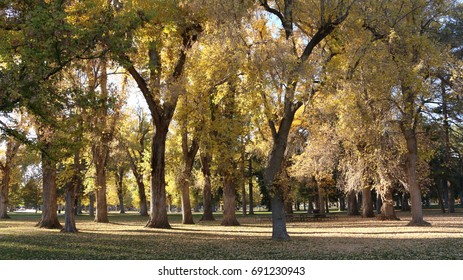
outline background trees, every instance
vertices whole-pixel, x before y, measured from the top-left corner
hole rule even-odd
[[[169,228],[168,204],[182,209],[184,223],[193,223],[192,210],[203,206],[205,220],[213,219],[213,198],[224,207],[223,225],[239,225],[235,210],[240,206],[246,215],[246,205],[255,198],[256,188],[247,187],[259,182],[262,196],[272,210],[273,240],[287,240],[285,214],[306,205],[310,210],[314,201],[320,214],[329,211],[329,202],[349,194],[351,212],[356,213],[359,207],[354,206],[358,193],[362,192],[362,212],[365,217],[372,217],[372,192],[382,199],[382,219],[394,219],[394,193],[400,192],[407,206],[409,192],[413,218],[410,225],[426,225],[421,212],[423,194],[436,192],[451,213],[457,196],[461,199],[462,81],[461,3],[449,1],[201,1],[91,1],[10,1],[0,4],[0,127],[2,134],[2,217],[7,217],[10,170],[20,165],[13,160],[20,148],[42,156],[42,164],[29,163],[42,173],[43,227],[60,227],[56,215],[58,200],[66,201],[65,231],[77,231],[72,214],[78,213],[81,203],[92,208],[95,191],[97,206],[95,222],[108,222],[108,186],[118,186],[118,205],[122,209],[125,187],[142,216],[150,215],[147,226]],[[25,124],[13,125],[13,112],[24,111],[36,128],[28,131]],[[143,103],[138,110],[124,101],[141,93]],[[17,175],[18,189],[34,183]],[[150,193],[144,193],[149,180]]]

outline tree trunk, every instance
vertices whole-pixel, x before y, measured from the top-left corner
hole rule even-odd
[[[460,177],[460,184],[459,193],[460,195],[459,194],[460,198],[460,205],[463,206],[463,177]]]
[[[360,215],[359,210],[358,212],[358,207],[357,194],[355,190],[350,190],[348,193],[347,197],[348,201],[348,216],[356,216]]]
[[[7,212],[8,212],[8,207],[9,199],[8,201],[9,191],[10,177],[11,169],[7,162],[5,160],[5,165],[2,169],[1,191],[0,196],[1,200],[0,209],[0,219],[10,219],[10,217]]]
[[[119,203],[119,209],[121,214],[125,214],[124,199],[123,179],[125,171],[123,167],[119,167],[118,170],[115,171],[115,181],[117,188],[117,192]]]
[[[339,210],[342,211],[346,211],[346,209],[345,196],[343,192],[340,196],[339,201]]]
[[[326,212],[325,197],[325,191],[323,187],[318,184],[317,185],[318,191],[318,195],[319,213],[317,213],[321,216],[326,216]]]
[[[76,201],[76,194],[77,190],[82,183],[80,161],[80,151],[79,149],[74,152],[74,162],[73,171],[74,173],[70,182],[66,184],[65,205],[65,224],[61,232],[73,233],[78,232],[75,221],[76,209],[75,205]]]
[[[205,153],[201,155],[201,167],[202,173],[204,177],[203,196],[203,204],[204,212],[201,218],[201,221],[214,221],[215,219],[213,215],[212,195],[211,184],[211,176],[210,165],[211,157],[209,154]]]
[[[165,147],[170,119],[159,123],[156,125],[156,130],[153,136],[152,147],[152,153],[150,165],[151,167],[151,188],[150,217],[146,227],[155,228],[161,228],[170,229],[171,227],[168,221],[167,210],[167,204],[165,174]]]
[[[367,218],[374,217],[373,204],[372,196],[370,188],[366,188],[362,189],[362,217]]]
[[[380,218],[382,220],[400,220],[396,217],[394,209],[393,195],[391,187],[389,187],[383,192],[385,193],[381,193],[382,201],[381,213]]]
[[[453,184],[451,181],[447,180],[445,183],[447,184],[448,196],[448,212],[451,213],[455,213],[455,196],[454,191]]]
[[[249,213],[250,215],[254,215],[254,211],[253,196],[253,172],[252,161],[252,157],[250,157],[248,162],[249,166],[248,172],[249,170],[248,176],[249,184],[248,182],[249,190]]]
[[[231,174],[225,174],[223,179],[224,189],[223,195],[224,201],[224,206],[223,219],[221,223],[222,226],[239,226],[240,224],[236,217],[236,193],[235,186],[233,181],[234,179]]]
[[[422,204],[421,191],[417,179],[417,175],[418,149],[416,135],[415,131],[408,129],[404,128],[403,130],[407,144],[406,165],[408,184],[410,194],[412,219],[409,225],[412,226],[416,226],[431,225],[428,223],[423,220]]]
[[[109,223],[108,214],[106,192],[107,187],[106,184],[106,172],[105,165],[100,158],[97,157],[95,161],[96,175],[95,179],[95,183],[96,191],[95,189],[96,201],[96,215],[94,221],[100,223]]]
[[[308,205],[307,212],[309,213],[313,213],[314,208],[313,205],[313,199],[312,195],[309,195],[308,198]]]
[[[42,176],[43,194],[42,217],[36,226],[42,228],[55,229],[53,228],[61,229],[62,227],[58,220],[57,211],[57,204],[56,181],[56,167],[54,161],[44,152],[42,152]]]
[[[240,164],[241,173],[243,180],[242,182],[240,179],[241,183],[241,193],[242,211],[242,215],[245,216],[247,215],[247,204],[246,187],[245,177],[246,178],[245,164],[246,166],[245,145],[243,140],[241,143],[242,148],[241,157],[241,166]]]
[[[402,200],[401,207],[402,211],[410,211],[410,206],[408,202],[409,195],[408,197],[408,195],[405,191],[402,195]]]
[[[127,148],[127,153],[129,160],[131,169],[134,176],[135,177],[138,189],[138,193],[140,202],[139,203],[139,211],[141,216],[148,216],[148,212],[147,201],[145,190],[144,179],[143,171],[138,169],[138,167],[136,164],[134,159],[130,153],[128,149]],[[141,157],[143,156],[143,152],[141,152]]]
[[[446,208],[444,204],[443,195],[443,185],[442,187],[443,180],[440,178],[438,178],[436,184],[436,188],[438,199],[438,204],[440,207],[442,213],[446,213]]]
[[[95,193],[93,192],[92,191],[89,195],[89,215],[92,217],[96,216],[95,215]]]
[[[451,157],[450,129],[449,117],[447,97],[446,86],[443,80],[441,80],[442,100],[443,125],[444,131],[445,154],[444,155],[446,164],[450,164],[452,160]],[[446,171],[447,180],[445,180],[444,184],[448,191],[447,196],[448,202],[447,204],[449,213],[455,213],[455,196],[453,184],[448,178],[451,172],[447,166]]]
[[[190,197],[190,182],[189,178],[191,175],[191,169],[190,171],[186,170],[184,170],[179,181],[180,186],[181,190],[182,215],[182,223],[185,224],[194,224],[191,206]]]
[[[190,189],[192,173],[193,166],[195,158],[199,149],[199,145],[196,134],[192,139],[190,148],[188,145],[188,133],[186,121],[181,124],[183,163],[183,169],[180,174],[179,185],[181,189],[182,217],[182,224],[194,224],[191,206],[190,197]]]
[[[377,194],[376,203],[376,211],[378,215],[381,214],[381,210],[383,202],[380,193],[379,195],[379,191]]]
[[[74,233],[78,232],[76,225],[75,218],[75,208],[74,208],[76,193],[76,184],[73,179],[70,183],[66,184],[65,205],[65,224],[61,231],[62,232],[70,233]]]
[[[4,164],[0,163],[0,165],[2,172],[2,179],[0,183],[0,219],[10,219],[8,212],[9,196],[9,192],[11,176],[11,168],[13,164],[14,159],[18,151],[20,146],[20,142],[14,141],[11,139],[7,139],[5,155],[5,159]]]

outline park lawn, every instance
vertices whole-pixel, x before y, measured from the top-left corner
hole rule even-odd
[[[290,259],[314,260],[319,259],[463,259],[463,209],[457,209],[457,214],[442,214],[437,210],[425,210],[425,219],[432,223],[432,227],[406,227],[407,223],[410,219],[410,213],[398,213],[401,221],[380,221],[373,219],[352,218],[338,213],[339,219],[332,221],[306,222],[289,223],[287,227],[292,240],[287,242],[275,242],[270,239],[271,233],[271,223],[260,221],[254,217],[238,217],[243,226],[235,227],[220,227],[220,215],[216,222],[198,222],[193,225],[182,225],[180,215],[171,215],[170,220],[173,228],[168,230],[145,228],[146,218],[135,214],[110,214],[110,224],[97,224],[87,215],[77,217],[77,226],[80,232],[76,234],[67,234],[54,230],[41,229],[33,227],[40,217],[36,214],[11,214],[12,220],[0,220],[0,259],[85,259],[89,260],[100,259]],[[60,219],[64,224],[64,217],[60,215]],[[199,216],[195,216],[195,221],[199,221]]]

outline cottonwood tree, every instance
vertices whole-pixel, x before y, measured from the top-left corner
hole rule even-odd
[[[254,26],[254,42],[263,40],[267,44],[254,44],[256,54],[260,56],[259,61],[274,63],[265,66],[266,74],[262,73],[262,83],[267,89],[264,101],[269,108],[268,123],[272,132],[272,139],[273,145],[264,175],[264,183],[272,193],[272,222],[273,226],[272,239],[277,240],[288,240],[289,236],[286,229],[286,220],[284,211],[283,190],[278,185],[278,177],[281,173],[289,134],[295,113],[302,106],[303,101],[307,99],[313,85],[315,72],[312,68],[312,76],[306,72],[312,66],[319,67],[320,60],[317,55],[317,47],[348,17],[352,4],[356,1],[321,1],[316,3],[309,1],[297,1],[287,0],[282,2],[261,0],[259,4],[266,13],[257,13],[256,17],[262,24]],[[273,25],[272,22],[278,22],[279,28],[272,31],[268,29],[268,25]],[[274,81],[265,81],[265,76],[275,76]]]
[[[439,67],[443,61],[438,61],[439,53],[439,47],[432,39],[429,32],[434,25],[439,25],[439,19],[443,17],[449,1],[405,1],[398,7],[392,3],[380,3],[371,6],[365,21],[365,26],[374,34],[383,38],[381,42],[390,63],[394,64],[395,83],[390,85],[388,98],[395,106],[397,113],[397,122],[403,138],[406,149],[404,154],[406,177],[405,183],[410,192],[412,219],[409,225],[429,225],[423,220],[421,191],[418,182],[418,175],[417,171],[419,159],[418,133],[422,117],[422,110],[426,101],[430,96],[427,80],[433,68]]]
[[[149,108],[155,130],[152,141],[151,170],[151,193],[150,218],[146,227],[170,228],[167,215],[165,171],[165,152],[167,133],[176,108],[179,96],[182,92],[184,77],[183,73],[187,60],[188,52],[193,46],[202,30],[200,23],[195,21],[190,15],[186,7],[175,1],[164,1],[160,3],[154,3],[150,1],[140,1],[135,5],[129,2],[121,9],[116,9],[115,18],[125,24],[128,17],[132,19],[127,28],[121,36],[110,35],[111,39],[107,43],[112,45],[113,56],[127,71],[134,80],[145,99]],[[132,39],[124,41],[126,48],[120,48],[117,39],[121,37]]]

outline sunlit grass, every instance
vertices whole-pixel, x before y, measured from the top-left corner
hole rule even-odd
[[[288,231],[292,239],[288,242],[275,242],[270,239],[272,229],[269,222],[262,222],[254,217],[238,217],[243,226],[235,227],[220,227],[220,215],[215,222],[199,222],[199,215],[195,217],[196,225],[182,225],[180,215],[170,215],[172,230],[144,228],[147,218],[134,214],[110,214],[110,224],[94,223],[90,217],[85,215],[77,217],[78,234],[64,234],[56,230],[39,229],[33,226],[40,218],[36,214],[12,214],[12,219],[0,221],[0,259],[463,259],[462,247],[463,243],[463,220],[462,209],[457,209],[457,214],[441,214],[435,210],[425,210],[426,220],[432,223],[432,227],[406,227],[410,217],[409,213],[398,213],[401,221],[379,221],[375,219],[350,218],[338,213],[339,219],[332,221],[288,223]]]

